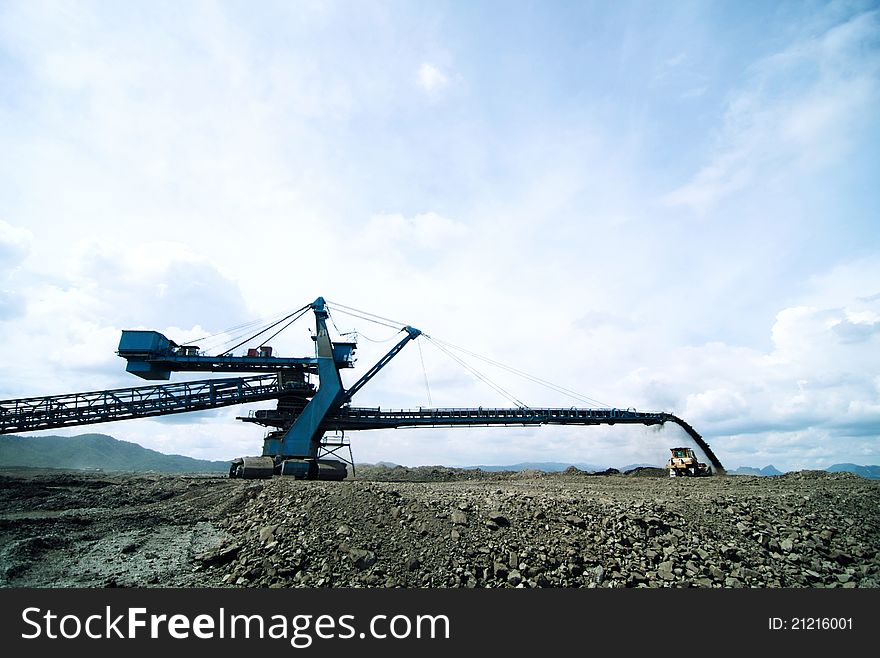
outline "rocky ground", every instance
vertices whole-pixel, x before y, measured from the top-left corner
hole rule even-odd
[[[674,480],[655,470],[595,475],[571,470],[563,473],[489,473],[437,467],[406,468],[358,467],[357,478],[339,482],[307,482],[284,478],[260,481],[231,480],[224,477],[36,471],[0,471],[0,585],[7,587],[203,586],[236,587],[880,587],[880,482],[851,475],[806,471],[774,477],[733,476]]]

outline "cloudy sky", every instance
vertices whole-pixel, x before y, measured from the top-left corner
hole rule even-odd
[[[880,12],[875,2],[72,2],[0,1],[0,399],[142,385],[115,354],[121,329],[158,329],[179,343],[301,307],[319,296],[416,326],[431,335],[612,406],[675,412],[701,431],[726,466],[824,467],[837,462],[880,464]],[[660,463],[683,436],[677,428],[614,427],[397,430],[354,435],[356,459],[407,464],[502,464],[528,460],[601,464]],[[510,402],[449,359],[433,342],[419,340],[357,395],[364,406],[510,406]],[[166,452],[220,460],[260,452],[262,429],[235,421],[249,406],[206,413],[70,429],[67,434],[99,431]],[[583,406],[580,402],[468,357],[470,364],[530,406]],[[340,331],[360,330],[359,368],[344,375],[350,384],[391,345],[392,329],[334,313]],[[309,323],[305,318],[275,341],[276,354],[310,356]]]

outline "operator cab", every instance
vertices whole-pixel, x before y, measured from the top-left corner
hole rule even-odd
[[[332,349],[333,354],[333,358],[336,365],[341,368],[353,368],[355,363],[354,352],[358,344],[354,342],[335,342]]]

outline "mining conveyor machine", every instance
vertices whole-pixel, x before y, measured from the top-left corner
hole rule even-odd
[[[345,389],[339,370],[354,367],[356,341],[332,341],[327,326],[329,314],[326,301],[320,297],[247,339],[252,340],[285,321],[281,331],[310,310],[315,316],[314,357],[279,357],[265,343],[238,356],[232,354],[242,343],[216,356],[206,355],[195,345],[180,345],[157,331],[123,330],[117,353],[127,361],[126,371],[146,380],[169,380],[172,372],[209,372],[246,374],[242,376],[41,397],[0,401],[0,435],[189,412],[277,399],[276,409],[255,410],[239,420],[268,427],[261,455],[237,458],[230,464],[230,477],[257,478],[285,475],[297,478],[341,480],[348,476],[347,466],[354,467],[347,431],[412,427],[446,427],[627,424],[660,425],[670,421],[681,426],[702,450],[719,474],[725,470],[702,437],[686,422],[670,413],[611,408],[534,408],[522,405],[510,408],[443,408],[389,409],[352,406],[352,398],[411,341],[425,334],[409,325],[399,329],[404,337],[351,386]]]

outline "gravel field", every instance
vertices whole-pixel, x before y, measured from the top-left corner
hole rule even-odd
[[[727,476],[673,480],[655,468],[620,474],[589,474],[571,469],[562,473],[494,473],[438,467],[398,468],[358,466],[357,478],[339,482],[312,482],[281,478],[257,481],[230,480],[226,477],[17,470],[0,472],[0,585],[7,587],[381,587],[436,588],[461,587],[810,587],[880,587],[880,482],[846,474],[804,471],[773,477]]]

